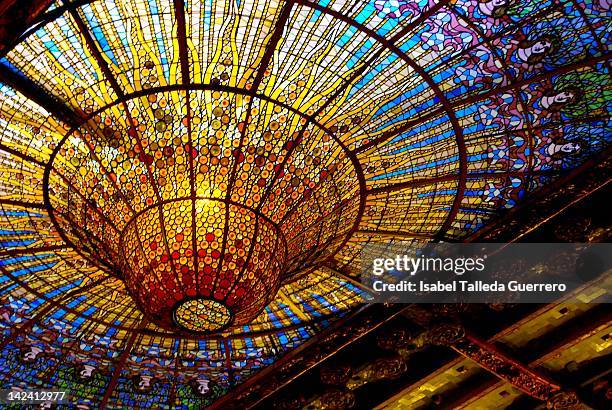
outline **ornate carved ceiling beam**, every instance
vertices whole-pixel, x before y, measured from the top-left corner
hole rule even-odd
[[[342,327],[334,326],[322,332],[318,336],[279,359],[276,363],[265,369],[213,403],[210,409],[224,409],[233,408],[240,409],[251,408],[274,394],[280,389],[302,375],[306,373],[323,361],[364,337],[399,315],[405,306],[393,306],[386,308],[381,305],[374,305],[367,309],[361,309],[347,319]]]
[[[550,378],[529,367],[477,336],[466,331],[460,326],[447,326],[431,330],[436,338],[436,343],[448,346],[463,356],[476,362],[479,366],[528,395],[542,401],[547,401],[562,391],[561,386]]]
[[[563,304],[551,305],[535,312],[515,325],[507,328],[486,341],[471,334],[463,341],[463,334],[455,331],[460,337],[456,337],[455,343],[447,336],[453,334],[452,329],[445,332],[434,329],[430,338],[436,343],[445,344],[463,356],[478,363],[485,371],[467,373],[462,380],[456,381],[456,387],[439,393],[433,392],[432,400],[436,400],[441,409],[453,409],[465,407],[490,394],[497,394],[502,386],[509,384],[532,396],[538,396],[539,392],[550,393],[548,397],[534,397],[533,402],[552,399],[557,393],[579,391],[580,383],[558,376],[553,380],[535,369],[546,361],[594,334],[610,324],[612,315],[605,305],[596,305],[591,309],[567,321],[550,331],[522,346],[509,354],[504,346],[505,337],[521,330],[524,326],[532,326],[538,318],[551,312],[565,311]],[[381,406],[389,405],[420,390],[422,386],[428,383],[437,384],[436,378],[448,371],[454,371],[464,366],[465,360],[458,357],[427,377],[414,384],[410,385],[385,401]],[[436,332],[443,336],[436,336]]]
[[[580,344],[584,340],[605,328],[609,328],[612,322],[612,314],[604,305],[600,305],[591,311],[533,341],[519,350],[516,355],[524,359],[528,372],[535,373],[535,377],[523,377],[525,373],[512,372],[515,366],[511,363],[503,367],[503,373],[512,375],[515,380],[510,380],[502,374],[489,368],[491,363],[496,363],[495,358],[487,359],[487,353],[480,356],[478,348],[473,350],[469,354],[461,353],[467,357],[476,361],[492,373],[496,374],[496,378],[488,378],[484,380],[477,374],[444,395],[442,409],[464,408],[491,394],[495,394],[504,384],[509,383],[533,398],[550,402],[557,400],[560,395],[566,397],[574,395],[574,400],[590,405],[591,397],[587,394],[575,396],[575,392],[579,393],[584,381],[594,377],[588,369],[590,362],[578,368],[570,378],[562,375],[552,375],[562,383],[557,384],[558,389],[548,392],[546,384],[553,383],[551,378],[540,373],[535,369],[545,364],[547,360],[557,357],[561,353]],[[495,351],[500,351],[489,343],[492,348],[488,350],[495,355]],[[540,398],[538,392],[548,393]],[[538,386],[543,386],[545,390],[538,390]],[[584,377],[575,377],[582,373]],[[543,380],[548,382],[543,385]],[[472,379],[479,383],[474,383]]]
[[[541,401],[553,399],[559,393],[576,390],[576,386],[566,386],[533,369],[535,358],[562,351],[568,342],[578,340],[591,333],[592,329],[608,321],[610,316],[605,305],[594,305],[589,309],[579,309],[568,311],[566,306],[574,299],[565,299],[532,312],[526,318],[523,304],[503,314],[480,305],[437,305],[429,307],[422,305],[407,306],[397,317],[366,338],[358,338],[349,342],[332,356],[324,356],[307,369],[284,379],[276,374],[272,375],[284,382],[269,388],[263,380],[260,386],[252,386],[250,393],[238,404],[245,408],[268,408],[274,403],[288,403],[297,400],[299,405],[328,400],[354,400],[364,407],[376,406],[387,397],[393,397],[385,403],[391,403],[419,389],[425,383],[438,383],[436,376],[463,366],[466,358],[454,359],[451,351],[476,361],[483,370],[473,370],[458,378],[463,380],[458,391],[439,393],[445,397],[463,397],[461,392],[468,392],[464,400],[487,393],[487,388],[498,384],[500,377]],[[511,354],[497,345],[512,340],[512,334],[537,326],[541,318],[556,313],[571,315],[553,329],[535,337],[534,342],[519,344],[520,348]],[[447,336],[452,333],[432,324],[452,318],[459,320],[461,315],[470,331],[450,343]],[[475,321],[495,323],[498,333],[492,335],[474,326]],[[411,323],[405,319],[431,330],[419,331],[403,329]],[[311,350],[306,350],[301,354],[307,357],[328,341],[322,340]],[[359,319],[345,322],[344,330],[360,323]],[[395,370],[378,373],[382,368]],[[596,280],[588,286],[600,286]],[[384,386],[376,383],[386,379]],[[389,351],[382,356],[380,349]],[[442,345],[449,345],[450,349],[443,349]],[[261,389],[268,389],[264,394],[260,394]],[[311,389],[304,393],[306,386]],[[581,291],[589,294],[588,289]]]
[[[264,396],[259,396],[256,385],[251,395],[237,404],[241,408],[269,408],[274,403],[297,400],[301,406],[306,404],[301,396],[306,386],[318,391],[323,395],[315,400],[322,401],[352,399],[358,396],[360,400],[366,398],[372,402],[359,404],[366,408],[375,405],[393,393],[392,389],[398,389],[408,380],[412,383],[434,371],[453,359],[454,355],[451,349],[434,347],[421,351],[429,342],[424,331],[421,336],[415,336],[419,331],[413,330],[397,332],[393,329],[402,329],[406,326],[419,327],[411,324],[413,307],[405,305],[401,313],[370,334],[354,339],[332,355],[323,357],[308,369],[289,379],[283,380],[283,385],[275,386],[274,390]],[[419,308],[413,314],[433,321],[439,320],[448,311],[444,309],[433,311]],[[365,393],[357,390],[359,382],[372,383],[383,379],[390,380],[382,390],[380,384]],[[357,317],[344,323],[341,334],[362,325],[361,318]],[[324,339],[302,354],[308,357],[322,347],[326,348],[328,341]],[[407,362],[411,372],[405,372],[405,360],[414,353],[418,353],[413,361]],[[495,322],[502,328],[508,327],[507,318]],[[380,311],[372,316],[377,318],[386,312]],[[392,369],[379,374],[376,369]],[[375,305],[371,307],[381,309],[382,305]],[[348,390],[343,383],[352,385]],[[351,357],[347,366],[346,357]],[[310,396],[317,393],[310,392]],[[297,360],[301,360],[299,354]]]

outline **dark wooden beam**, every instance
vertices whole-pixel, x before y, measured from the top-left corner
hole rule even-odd
[[[529,368],[533,369],[542,364],[546,358],[563,350],[574,341],[591,334],[602,326],[610,323],[612,319],[612,314],[605,305],[598,305],[589,311],[567,322],[523,346],[515,353],[515,357],[527,364]],[[453,389],[445,394],[441,409],[447,409],[462,408],[471,402],[485,396],[505,383],[496,377],[483,379],[478,374],[459,384]],[[566,390],[579,390],[583,381],[586,380],[586,376],[575,378],[576,375],[560,375],[556,376]],[[591,374],[582,368],[579,373]],[[478,379],[479,383],[474,383],[471,379]]]
[[[54,0],[0,0],[0,54],[8,47],[12,45],[15,40],[52,4]]]
[[[0,82],[7,85],[41,107],[53,116],[70,126],[74,126],[85,121],[86,115],[82,112],[77,112],[70,107],[53,96],[45,89],[31,80],[15,72],[5,65],[0,63]]]

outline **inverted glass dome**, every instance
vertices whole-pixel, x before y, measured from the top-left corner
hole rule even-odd
[[[185,408],[209,404],[358,307],[363,303],[359,280],[361,248],[368,243],[451,241],[463,240],[543,186],[608,149],[610,136],[609,5],[606,1],[418,0],[136,0],[56,1],[0,59],[0,117],[0,231],[1,359],[3,386],[42,386],[68,389],[82,408],[162,407]]]

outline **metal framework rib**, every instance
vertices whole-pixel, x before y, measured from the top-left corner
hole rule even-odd
[[[64,182],[65,182],[67,187],[72,189],[72,191],[76,193],[78,197],[80,197],[82,201],[88,205],[90,209],[100,216],[108,225],[114,231],[119,234],[121,233],[120,231],[108,217],[108,216],[103,213],[99,208],[95,202],[88,198],[78,189],[73,186],[71,181],[64,175],[58,172],[57,173]]]
[[[430,234],[425,233],[413,232],[402,231],[382,230],[376,230],[360,229],[355,232],[361,234],[376,236],[402,237],[407,238],[412,238],[430,240],[434,238],[434,236]]]
[[[132,331],[122,353],[118,358],[114,366],[114,371],[111,377],[111,380],[109,384],[106,388],[104,396],[100,402],[99,409],[102,410],[106,409],[106,405],[112,394],[118,382],[119,378],[131,351],[131,350],[135,343],[137,337],[140,333],[136,331]],[[145,328],[147,324],[147,319],[143,318],[139,325],[139,329]]]
[[[104,75],[104,78],[108,81],[116,95],[121,99],[124,99],[125,95],[122,89],[103,56],[101,51],[97,43],[92,36],[87,27],[78,14],[77,10],[71,10],[70,13],[83,37],[86,44]],[[145,166],[150,184],[159,203],[163,200],[159,191],[159,187],[152,171],[151,166],[145,163]],[[168,257],[172,253],[168,244],[163,212],[161,205],[158,209],[161,233]],[[125,101],[121,103],[127,118],[129,130],[136,130],[133,118]],[[169,262],[177,282],[182,283],[174,265],[169,258]],[[135,139],[140,152],[145,152],[145,148],[136,134]],[[137,235],[140,242],[140,234],[136,228]],[[161,281],[159,286],[165,287]]]
[[[444,111],[448,117],[454,133],[459,155],[459,170],[457,191],[458,191],[449,214],[439,231],[438,235],[443,236],[450,226],[452,219],[458,211],[466,184],[467,164],[467,156],[465,142],[463,135],[463,130],[459,123],[455,112],[451,106],[448,100],[438,85],[428,73],[411,59],[394,44],[374,31],[336,11],[304,0],[296,0],[296,2],[313,8],[330,15],[360,30],[376,40],[397,55],[409,66],[424,80],[434,93],[440,102]]]
[[[256,93],[263,80],[266,70],[272,59],[275,50],[280,40],[286,24],[288,22],[293,4],[292,2],[284,2],[273,32],[267,44],[263,55],[260,61],[256,75],[249,89]],[[232,199],[231,198],[238,168],[238,158],[244,146],[246,136],[248,132],[248,127],[252,120],[252,111],[254,98],[251,98],[248,103],[245,120],[240,135],[240,141],[231,171],[226,194],[226,200]],[[221,255],[219,262],[221,267],[223,262],[227,245],[227,240],[229,228],[229,206],[226,207],[225,223]],[[258,235],[259,227],[259,220],[256,219],[250,247],[245,257],[246,262],[250,259],[254,250]],[[225,300],[230,296],[236,284],[240,282],[249,263],[245,263],[240,272],[238,279],[233,282],[224,299]],[[220,279],[216,278],[213,287],[213,294],[214,294]]]
[[[431,177],[412,180],[388,185],[380,187],[376,187],[372,188],[367,191],[369,195],[376,195],[382,193],[394,192],[408,188],[415,188],[445,182],[455,181],[457,177],[457,174],[448,174],[435,177]],[[513,177],[527,176],[533,174],[525,171],[505,171],[501,172],[482,172],[468,173],[466,176],[467,179],[483,179],[487,178],[491,179]],[[534,173],[538,175],[551,175],[556,173],[550,170],[544,170]]]
[[[66,245],[54,245],[52,246],[47,246],[28,248],[23,248],[11,249],[4,251],[0,252],[0,258],[8,257],[12,257],[22,255],[43,253],[46,252],[50,252],[67,249],[70,247]]]
[[[43,88],[29,79],[14,72],[4,64],[0,63],[0,82],[9,86],[30,100],[61,121],[71,126],[85,120],[85,113],[81,112],[76,112],[70,107],[64,103],[58,100],[50,94]]]
[[[105,272],[111,275],[116,275],[119,273],[115,271],[113,265],[99,258],[95,254],[89,255],[83,251],[80,247],[75,246],[73,242],[63,230],[59,230],[56,226],[56,230],[59,234],[62,240],[66,243],[78,254],[84,259],[87,260]],[[100,239],[95,236],[85,237],[81,234],[83,233],[76,229],[73,233],[77,238],[85,243],[90,242],[94,242],[104,247],[104,245]],[[60,214],[70,226],[78,226],[79,224],[74,221],[68,214]],[[52,221],[56,221],[56,217],[54,211],[53,213],[49,212],[49,216]]]
[[[233,375],[232,361],[231,354],[231,346],[228,339],[224,339],[222,343],[223,343],[224,348],[225,352],[225,365],[227,369],[228,375],[228,381],[231,389],[233,387],[235,383]]]
[[[172,375],[172,383],[170,389],[169,398],[167,404],[171,409],[176,399],[177,388],[176,390],[178,376],[179,372],[179,363],[180,365],[179,355],[181,351],[182,339],[176,339],[175,344],[176,342],[176,352],[174,355],[174,367]]]
[[[8,205],[21,207],[35,209],[41,209],[41,210],[45,209],[45,205],[41,203],[33,203],[25,201],[17,200],[13,200],[2,198],[0,198],[0,205]]]
[[[10,334],[0,342],[0,351],[18,337],[28,332],[34,324],[38,323],[41,318],[42,318],[54,308],[62,308],[61,303],[72,298],[74,296],[78,294],[89,290],[109,279],[107,277],[103,277],[82,287],[76,288],[64,294],[57,300],[48,299],[46,300],[47,304],[37,312],[20,327]],[[3,274],[6,272],[3,267],[2,270]]]
[[[45,166],[45,163],[27,154],[10,147],[0,142],[0,150],[25,161],[43,167]]]
[[[192,132],[192,121],[190,97],[191,97],[191,91],[189,87],[191,83],[191,74],[189,64],[189,53],[187,41],[187,34],[185,10],[185,0],[174,0],[174,7],[177,24],[177,32],[181,70],[182,84],[186,87],[185,94],[185,113],[187,121],[186,125],[187,129],[188,142],[186,151],[188,156],[190,181],[191,214],[192,222],[192,233],[191,237],[192,243],[194,274],[194,279],[196,287],[196,291],[199,295],[200,288],[199,277],[199,263],[198,256],[196,199],[197,195],[195,186],[196,182],[195,161],[194,148]]]

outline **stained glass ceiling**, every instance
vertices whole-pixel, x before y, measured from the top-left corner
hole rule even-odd
[[[362,304],[357,279],[360,247],[369,242],[461,240],[550,181],[608,149],[610,134],[610,10],[606,1],[271,0],[130,0],[57,1],[1,59],[0,136],[0,231],[2,388],[31,385],[67,388],[81,408],[182,407],[207,405]]]

